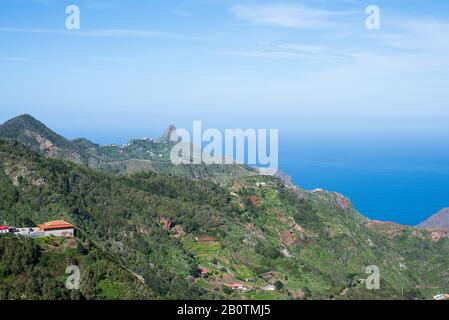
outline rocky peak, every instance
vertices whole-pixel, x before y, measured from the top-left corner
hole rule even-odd
[[[168,141],[176,142],[178,141],[178,137],[177,133],[176,128],[174,125],[170,125],[168,128],[162,135],[158,140],[161,142],[170,142]]]

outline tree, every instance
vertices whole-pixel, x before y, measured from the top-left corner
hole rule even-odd
[[[284,284],[280,281],[279,280],[275,282],[274,285],[276,289],[277,290],[279,291],[283,289],[284,288]]]

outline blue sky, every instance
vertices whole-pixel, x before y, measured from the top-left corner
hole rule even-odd
[[[449,3],[443,0],[371,1],[342,0],[274,1],[189,0],[185,1],[91,0],[66,1],[50,0],[0,0],[0,119],[4,120],[21,113],[31,113],[69,137],[85,135],[103,143],[121,136],[149,135],[158,133],[169,123],[190,127],[192,120],[202,120],[208,127],[265,127],[312,134],[318,136],[336,132],[343,136],[394,135],[398,137],[413,135],[441,136],[448,133],[449,103]],[[79,5],[81,12],[81,31],[65,30],[65,7],[70,4]],[[365,29],[366,6],[372,4],[379,6],[381,13],[381,30]]]

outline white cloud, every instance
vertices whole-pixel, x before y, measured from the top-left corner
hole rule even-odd
[[[342,55],[334,54],[318,54],[305,52],[283,51],[277,51],[273,50],[269,51],[252,50],[242,51],[222,50],[215,53],[226,56],[244,57],[248,58],[271,59],[294,60],[300,60],[306,63],[316,63],[320,64],[327,63],[337,63],[346,62],[352,59],[351,57]]]
[[[183,37],[172,33],[147,30],[118,29],[105,29],[82,31],[72,31],[60,29],[61,30],[55,29],[23,28],[0,28],[0,32],[32,33],[52,34],[61,35],[70,35],[92,37],[130,37],[153,38],[170,38]]]
[[[248,21],[256,25],[275,26],[294,28],[313,28],[326,26],[331,24],[330,18],[333,16],[343,14],[324,10],[311,8],[298,4],[291,4],[273,3],[275,4],[251,5],[237,5],[231,8],[232,13],[239,19]]]
[[[302,54],[292,52],[282,51],[266,51],[268,52],[256,50],[242,51],[228,51],[224,50],[222,51],[217,51],[216,53],[221,55],[232,56],[248,57],[252,58],[256,58],[279,59],[303,59],[308,57]]]
[[[379,43],[396,49],[425,52],[445,52],[449,51],[449,23],[441,21],[402,17],[390,17],[386,22],[383,29],[387,30],[387,31],[372,35],[372,39],[379,41]]]

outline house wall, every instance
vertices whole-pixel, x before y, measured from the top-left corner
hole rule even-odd
[[[45,230],[44,232],[45,236],[74,236],[74,230],[72,227],[71,229],[67,229],[51,230]]]

